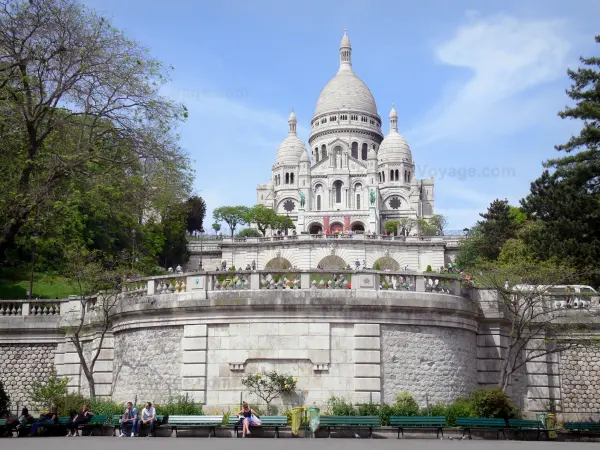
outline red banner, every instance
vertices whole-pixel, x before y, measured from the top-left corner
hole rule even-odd
[[[350,216],[345,216],[344,219],[344,231],[348,232],[350,229]]]
[[[324,232],[325,234],[329,234],[330,230],[330,218],[329,216],[325,216],[324,219],[323,224],[324,222]]]

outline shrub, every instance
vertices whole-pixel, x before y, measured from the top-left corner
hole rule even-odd
[[[518,410],[508,395],[502,391],[498,386],[494,388],[483,388],[474,390],[471,395],[471,400],[474,410],[478,417],[489,418],[514,418],[519,415]]]
[[[445,414],[447,421],[448,426],[456,426],[456,419],[459,417],[478,417],[473,406],[472,402],[470,398],[457,398],[453,403],[446,405],[445,410]]]
[[[249,404],[249,408],[253,410],[260,416],[264,415],[265,413],[261,407],[255,404]]]
[[[378,414],[381,426],[389,426],[390,424],[390,417],[395,414],[393,406],[385,404],[382,404],[379,408],[379,412]]]
[[[380,405],[371,403],[367,404],[363,404],[357,405],[357,415],[362,416],[377,416],[379,415]]]
[[[256,395],[264,401],[267,406],[267,413],[271,411],[270,407],[271,403],[274,399],[279,397],[283,394],[290,394],[294,392],[296,386],[297,380],[296,378],[288,375],[278,374],[275,370],[264,374],[260,373],[246,376],[241,380],[242,384],[248,388],[250,392]]]
[[[263,237],[262,233],[255,229],[249,228],[245,228],[247,229],[243,229],[238,233],[238,237]]]
[[[94,399],[89,399],[87,404],[89,409],[95,414],[111,416],[116,414],[120,414],[124,412],[125,407],[124,403],[118,403],[110,399],[96,398]],[[141,408],[140,410],[139,410],[141,415]]]
[[[233,264],[230,268],[230,271],[235,271],[236,269],[236,268]]]
[[[393,406],[394,415],[407,416],[415,416],[419,414],[419,406],[414,398],[411,393],[407,392],[401,392],[397,394],[395,403]]]
[[[432,272],[432,268],[431,265],[427,265],[426,272]]]
[[[156,405],[156,412],[160,415],[203,415],[203,405],[194,401],[188,394],[170,398],[166,404],[160,405]]]
[[[6,412],[8,412],[10,408],[10,397],[6,392],[3,385],[2,381],[0,379],[0,416]]]
[[[61,378],[57,377],[56,372],[52,371],[47,381],[43,382],[36,380],[32,382],[30,394],[33,403],[37,405],[38,407],[48,411],[58,407],[59,400],[67,395],[68,391],[67,385],[69,379],[65,377]]]
[[[437,403],[429,407],[429,411],[428,412],[426,408],[422,411],[421,415],[425,415],[429,414],[431,416],[446,416],[448,405],[446,405],[441,403]]]
[[[380,271],[381,269],[380,265],[379,264],[378,262],[375,266],[375,270]]]
[[[347,402],[343,397],[337,397],[333,396],[328,399],[327,405],[327,410],[329,414],[336,416],[352,416],[356,415],[356,411],[352,403]]]
[[[82,405],[84,404],[89,405],[88,400],[80,394],[69,393],[69,394],[57,399],[56,407],[59,416],[69,416],[71,417],[81,411]],[[91,412],[95,412],[94,410],[90,408]]]

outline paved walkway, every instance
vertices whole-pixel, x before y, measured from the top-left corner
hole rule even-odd
[[[455,440],[417,439],[398,440],[394,439],[305,439],[297,438],[293,439],[251,438],[243,440],[235,440],[227,438],[119,438],[93,436],[74,438],[59,437],[37,438],[12,438],[0,439],[0,449],[5,450],[42,450],[80,450],[84,448],[88,450],[130,450],[134,448],[145,450],[160,450],[164,449],[183,450],[229,450],[236,447],[241,447],[245,450],[402,450],[557,450],[567,447],[577,450],[598,449],[598,443],[588,443],[486,440],[459,441]]]

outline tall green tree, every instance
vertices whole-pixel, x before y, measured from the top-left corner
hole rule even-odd
[[[206,215],[206,205],[205,200],[198,196],[191,196],[187,201],[188,210],[187,223],[187,231],[191,233],[197,230],[204,233],[203,222]]]
[[[251,224],[255,224],[258,230],[265,236],[268,229],[272,229],[276,226],[278,214],[274,210],[259,204],[249,209],[247,218],[246,219],[246,223]]]
[[[517,225],[514,216],[511,212],[511,207],[507,200],[502,200],[496,199],[490,205],[486,213],[479,214],[483,218],[477,223],[481,230],[482,236],[480,251],[483,258],[490,260],[495,260],[497,259],[504,244],[507,240],[515,237],[517,229]]]
[[[238,225],[246,224],[249,216],[249,208],[245,206],[223,206],[213,210],[213,219],[217,222],[225,222],[229,226],[232,239]]]
[[[156,166],[180,167],[188,164],[186,156],[179,146],[173,126],[187,115],[184,107],[159,95],[160,86],[168,80],[168,71],[139,44],[127,38],[104,18],[73,0],[5,0],[0,3],[0,140],[2,159],[9,159],[8,170],[2,173],[0,201],[0,262],[4,259],[7,250],[13,245],[18,234],[43,206],[56,200],[70,180],[105,176],[107,171],[129,165],[133,161]]]
[[[568,69],[568,74],[573,83],[566,93],[575,102],[575,106],[566,108],[558,114],[562,118],[583,120],[583,126],[579,134],[571,137],[567,143],[555,146],[558,151],[565,152],[567,156],[551,160],[546,163],[547,167],[552,167],[556,169],[556,176],[569,182],[587,189],[591,192],[600,193],[600,57],[580,57],[582,66],[575,70]],[[596,42],[600,44],[600,35],[595,37]]]

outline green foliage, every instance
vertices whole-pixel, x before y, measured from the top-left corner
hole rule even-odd
[[[216,234],[217,233],[219,232],[221,228],[221,224],[217,223],[213,223],[212,226],[212,227]]]
[[[263,237],[263,234],[259,231],[255,229],[251,228],[247,228],[242,230],[238,233],[238,237]]]
[[[475,413],[478,417],[491,418],[516,418],[519,414],[516,407],[508,395],[497,386],[496,388],[483,388],[474,390],[471,394],[470,399]]]
[[[58,407],[59,399],[64,398],[67,394],[68,390],[67,386],[69,381],[67,377],[58,378],[54,369],[46,382],[34,380],[31,384],[30,394],[32,402],[36,404],[39,408],[50,411]]]
[[[380,271],[381,269],[380,265],[378,264],[380,263],[376,263],[375,268],[375,270]]]
[[[327,403],[327,411],[328,415],[341,416],[352,416],[357,415],[357,411],[350,401],[348,402],[342,397],[331,396]]]
[[[456,426],[456,419],[460,417],[484,417],[482,416],[478,416],[476,411],[470,398],[458,398],[452,403],[446,406],[445,415],[447,419],[447,424],[450,426]]]
[[[201,232],[204,232],[203,223],[206,213],[206,202],[201,197],[197,196],[192,196],[186,201],[187,207],[187,223],[186,227],[188,232],[191,233],[197,230]]]
[[[417,224],[419,229],[419,233],[424,236],[436,236],[443,235],[445,229],[447,225],[447,219],[444,215],[437,214],[427,219],[418,219]]]
[[[217,222],[225,222],[229,226],[231,233],[231,237],[233,238],[236,229],[238,225],[242,225],[247,223],[249,212],[249,208],[245,206],[223,206],[213,210],[213,219]]]
[[[253,410],[259,415],[261,416],[265,414],[264,410],[258,405],[254,404],[249,404],[249,408]]]
[[[489,260],[495,260],[497,259],[504,244],[507,240],[515,237],[517,229],[517,224],[511,211],[511,207],[506,200],[500,200],[496,199],[490,205],[487,212],[479,215],[484,219],[477,223],[481,228],[483,237],[479,251],[482,257]]]
[[[247,376],[241,379],[242,384],[248,388],[251,393],[255,394],[265,402],[268,410],[273,399],[280,397],[283,394],[290,394],[295,391],[297,380],[296,378],[288,375],[279,374],[275,371],[271,371],[263,374],[259,373]]]
[[[419,414],[419,406],[414,398],[411,393],[407,392],[401,392],[396,395],[396,400],[393,406],[394,415],[407,416],[415,416]]]
[[[125,407],[123,403],[119,403],[109,399],[97,398],[85,400],[89,410],[93,412],[94,414],[111,416],[116,414],[120,414],[124,412]]]
[[[276,229],[277,225],[278,216],[276,212],[272,209],[259,204],[260,205],[256,205],[248,210],[248,214],[246,218],[246,222],[255,224],[263,237],[268,229]]]
[[[160,405],[154,405],[158,415],[203,415],[203,405],[194,401],[188,394],[171,397],[167,403]]]
[[[431,265],[427,265],[426,272],[432,272],[432,270]]]
[[[10,397],[8,394],[5,390],[2,380],[0,380],[0,416],[6,412],[10,410],[10,404],[11,406]]]
[[[70,280],[53,272],[34,272],[33,298],[52,299],[58,298],[62,299],[76,293]],[[0,268],[0,299],[26,299],[30,281],[30,274],[27,269],[20,267]]]
[[[387,221],[385,224],[385,230],[388,235],[396,235],[398,229],[399,221]]]
[[[90,405],[90,400],[86,398],[79,394],[68,393],[68,394],[64,396],[57,399],[57,404],[56,404],[58,415],[67,416],[72,416],[80,411],[81,411],[83,404]],[[91,412],[95,412],[94,410],[90,408]]]

